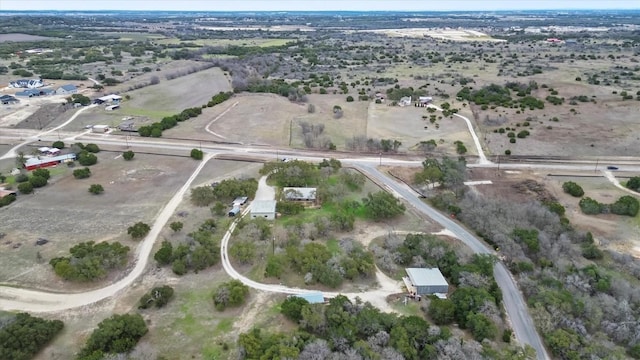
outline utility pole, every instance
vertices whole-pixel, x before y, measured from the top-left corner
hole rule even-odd
[[[381,166],[381,154],[383,153],[379,152],[379,166]]]
[[[595,167],[594,172],[597,172],[598,165],[599,159],[598,160],[597,158]]]
[[[275,255],[275,236],[273,236],[272,239],[272,254]]]

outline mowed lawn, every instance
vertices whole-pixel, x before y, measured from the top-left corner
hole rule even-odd
[[[147,116],[151,118],[160,119],[165,116],[179,113],[186,108],[197,107],[207,103],[215,94],[232,90],[230,80],[220,68],[211,68],[171,80],[161,78],[159,84],[128,92],[127,93],[132,99],[123,103],[121,112],[130,115]]]

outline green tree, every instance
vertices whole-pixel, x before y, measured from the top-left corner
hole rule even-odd
[[[32,175],[35,176],[41,177],[47,180],[50,179],[50,173],[48,169],[40,168],[41,169],[36,169],[32,171]]]
[[[563,183],[562,187],[564,192],[569,194],[572,196],[577,197],[581,197],[585,194],[581,186],[574,182],[570,181]]]
[[[579,202],[579,206],[583,213],[589,215],[595,215],[600,214],[604,211],[604,206],[597,201],[593,199],[588,197],[583,197]]]
[[[103,193],[104,191],[104,189],[102,185],[98,184],[91,184],[88,190],[91,194],[98,195]]]
[[[122,315],[116,315],[104,320],[98,324],[98,328],[94,330],[87,341],[85,346],[80,352],[78,359],[94,359],[99,356],[101,358],[102,354],[110,354],[127,353],[133,349],[141,337],[145,335],[148,331],[146,324],[141,315],[137,314],[124,314]]]
[[[282,314],[291,320],[297,323],[302,319],[302,310],[304,307],[309,306],[309,302],[307,300],[297,296],[290,296],[281,304],[281,310]]]
[[[369,193],[362,201],[367,215],[375,221],[380,221],[386,219],[392,218],[396,216],[404,214],[405,210],[405,206],[399,200],[389,193],[381,191],[373,194]]]
[[[214,202],[217,197],[214,191],[214,189],[209,186],[203,186],[191,189],[191,194],[190,199],[193,204],[197,206],[207,206]]]
[[[428,314],[436,325],[447,325],[452,323],[455,319],[455,305],[451,300],[445,299],[431,298],[428,310]]]
[[[183,226],[183,223],[179,221],[175,221],[171,223],[170,222],[170,227],[174,232],[178,232],[182,230]]]
[[[270,254],[267,258],[267,263],[265,268],[265,272],[264,277],[272,277],[279,278],[283,272],[285,268],[285,261],[282,256],[278,255]]]
[[[174,289],[166,284],[165,286],[157,287],[153,288],[150,292],[146,294],[140,299],[139,304],[139,309],[146,309],[152,306],[159,308],[163,307],[170,301],[174,294]]]
[[[242,264],[251,264],[255,258],[256,252],[256,247],[254,243],[249,241],[242,241],[238,242],[234,242],[229,248],[229,255],[236,260]]]
[[[625,215],[629,216],[634,217],[638,214],[640,207],[640,203],[634,196],[626,195],[621,197],[614,203],[610,205],[610,209],[612,213],[619,215]]]
[[[136,239],[140,239],[146,236],[149,232],[151,228],[148,224],[142,222],[138,222],[128,228],[127,233],[132,236],[132,238]]]
[[[127,161],[129,161],[133,159],[135,155],[135,153],[133,151],[129,150],[124,152],[123,153],[123,159]]]
[[[627,181],[626,186],[628,188],[634,191],[639,191],[640,189],[640,176],[634,176],[636,177],[632,177]]]
[[[223,216],[227,213],[226,212],[227,207],[220,201],[216,201],[214,205],[211,209],[212,214],[218,216]]]
[[[27,313],[19,313],[10,316],[8,313],[3,316],[3,324],[0,328],[0,359],[25,360],[31,359],[45,346],[62,330],[64,325],[62,321],[58,320],[47,320],[32,316]]]
[[[53,148],[62,149],[66,146],[65,145],[63,141],[54,141],[52,144],[52,146]]]
[[[33,187],[34,188],[38,188],[46,186],[47,182],[47,179],[41,176],[34,175],[29,178],[29,182]]]
[[[81,169],[75,169],[73,172],[73,176],[77,179],[82,179],[90,177],[91,173],[90,169],[87,167],[85,167]]]
[[[18,185],[17,187],[21,194],[29,194],[33,192],[33,187],[31,183],[29,182],[24,182],[19,184]]]
[[[97,153],[101,151],[97,144],[90,143],[86,145],[85,144],[84,150],[85,150],[91,153]]]
[[[497,333],[497,328],[494,323],[485,316],[486,315],[475,313],[470,313],[467,317],[467,326],[471,332],[475,340],[480,342],[485,339],[493,340]]]
[[[203,151],[198,149],[192,149],[190,155],[193,159],[198,160],[202,160],[204,155]]]
[[[89,166],[93,165],[97,163],[97,156],[93,154],[86,151],[81,151],[80,155],[78,157],[78,161],[81,165],[85,166]]]
[[[245,299],[249,292],[249,288],[238,280],[232,280],[222,284],[215,290],[213,297],[214,304],[217,310],[222,311],[226,309],[226,307],[233,307],[238,306],[244,303]]]
[[[161,247],[154,255],[154,259],[161,265],[166,265],[170,264],[173,260],[173,248],[172,244],[168,241],[166,241],[166,240],[162,242]]]
[[[70,256],[53,258],[49,263],[53,268],[57,275],[67,280],[80,281],[89,281],[105,277],[109,270],[120,268],[126,265],[127,261],[127,255],[130,249],[117,242],[111,243],[103,242],[96,244],[93,242],[87,242],[76,245],[70,249]]]

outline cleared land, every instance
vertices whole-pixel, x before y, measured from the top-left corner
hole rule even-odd
[[[164,204],[184,182],[197,163],[178,157],[157,156],[138,154],[133,161],[125,161],[120,157],[116,159],[119,153],[100,152],[98,164],[91,167],[92,175],[89,179],[77,180],[72,175],[72,168],[61,166],[51,169],[53,174],[50,184],[31,195],[20,195],[15,203],[7,207],[0,208],[3,220],[0,226],[0,231],[7,234],[2,241],[3,260],[0,269],[0,281],[29,286],[59,289],[68,288],[69,284],[62,281],[55,276],[47,263],[51,258],[67,254],[70,247],[82,241],[120,241],[134,249],[136,245],[126,234],[127,227],[138,221],[150,223]],[[100,184],[106,189],[102,195],[94,196],[87,192],[90,184]],[[35,246],[37,238],[45,238],[51,241],[44,246]],[[38,252],[43,260],[38,262]],[[84,286],[72,285],[79,288]]]

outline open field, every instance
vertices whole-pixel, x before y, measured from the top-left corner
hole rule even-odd
[[[77,180],[72,177],[72,168],[58,167],[64,170],[50,179],[50,184],[31,195],[20,195],[14,204],[0,209],[3,218],[0,231],[7,234],[2,244],[4,256],[0,270],[0,281],[27,286],[35,286],[56,289],[66,288],[70,286],[54,276],[47,263],[50,258],[66,254],[71,246],[84,241],[121,241],[132,248],[136,246],[126,234],[126,228],[137,221],[150,223],[164,204],[183,183],[197,163],[177,157],[162,157],[138,154],[133,161],[126,162],[114,152],[103,152],[99,154],[99,163],[91,167],[92,175],[89,179]],[[106,191],[97,197],[86,192],[90,184],[102,184]],[[46,238],[51,242],[40,247],[34,245],[37,238]],[[38,251],[44,260],[38,264],[36,260]],[[84,288],[80,285],[71,285],[71,288]]]
[[[160,44],[194,44],[202,46],[230,46],[253,47],[255,46],[260,47],[264,47],[281,46],[293,41],[294,40],[288,39],[257,38],[245,39],[200,39],[184,41],[176,38],[167,38],[156,41]]]
[[[0,43],[5,42],[29,42],[33,41],[52,40],[60,40],[60,38],[47,37],[27,34],[17,33],[9,33],[5,34],[0,34]]]
[[[488,35],[479,31],[462,29],[449,29],[427,28],[403,28],[401,29],[391,29],[367,30],[367,31],[386,35],[390,37],[411,38],[421,38],[428,37],[440,40],[459,41],[478,41],[501,42],[506,42],[505,40],[495,39]]]

